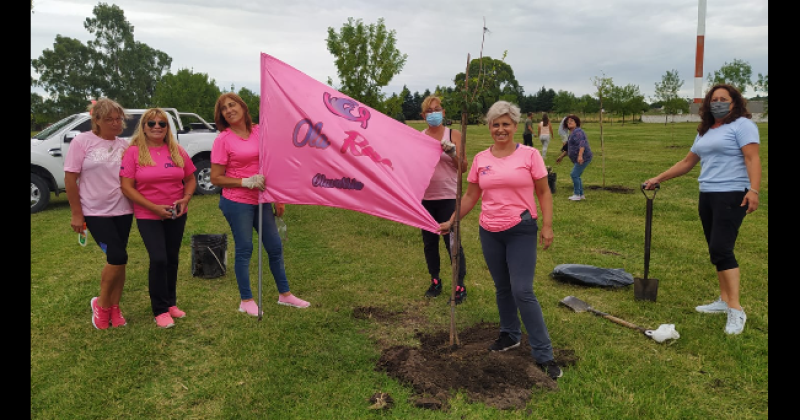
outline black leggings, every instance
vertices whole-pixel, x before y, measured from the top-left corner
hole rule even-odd
[[[444,240],[445,246],[449,257],[452,262],[452,257],[450,247],[450,234],[440,235],[421,229],[424,247],[424,253],[429,273],[432,278],[440,279],[440,260],[439,243],[440,237]],[[435,221],[441,223],[449,220],[455,210],[455,199],[444,199],[442,200],[422,200],[422,205],[433,217]],[[458,285],[464,286],[464,278],[466,274],[466,264],[462,246],[459,243],[459,270]]]
[[[167,312],[169,307],[176,305],[176,291],[180,249],[187,218],[186,214],[176,219],[155,220],[147,219],[137,219],[137,226],[149,256],[149,293],[154,317]]]
[[[84,216],[85,222],[90,235],[97,244],[106,254],[107,263],[111,265],[126,265],[128,260],[128,255],[126,249],[132,224],[133,218],[132,214],[115,216]]]
[[[747,206],[740,206],[746,191],[699,193],[698,210],[707,244],[711,262],[716,266],[717,271],[722,271],[739,267],[734,254],[734,247],[742,221],[746,214]]]

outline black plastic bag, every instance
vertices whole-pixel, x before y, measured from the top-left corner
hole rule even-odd
[[[621,287],[628,286],[634,283],[634,279],[632,275],[621,269],[601,268],[589,265],[577,264],[561,264],[557,266],[549,276],[558,281],[587,286],[615,287]]]
[[[191,236],[191,242],[192,252],[191,256],[192,276],[204,278],[217,278],[225,275],[227,270],[227,234],[199,234]]]

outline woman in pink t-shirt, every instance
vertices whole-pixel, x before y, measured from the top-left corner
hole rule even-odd
[[[265,190],[265,178],[259,173],[260,133],[258,125],[253,124],[247,105],[236,93],[230,92],[221,95],[216,102],[214,114],[216,126],[220,131],[213,145],[211,155],[211,183],[222,188],[219,207],[230,226],[234,240],[235,253],[234,268],[241,299],[238,310],[249,315],[258,316],[258,306],[254,301],[250,285],[250,263],[254,248],[252,234],[259,229],[259,191]],[[300,308],[307,308],[311,303],[292,295],[284,268],[283,245],[277,229],[275,217],[282,217],[286,208],[283,203],[274,203],[274,212],[268,202],[261,212],[262,242],[268,255],[269,266],[279,293],[278,304]]]
[[[425,98],[421,104],[422,110],[421,114],[429,126],[421,132],[441,143],[442,151],[429,184],[423,196],[422,205],[429,212],[436,222],[443,222],[449,219],[455,209],[457,190],[460,175],[467,170],[467,162],[465,158],[461,161],[461,173],[458,172],[458,165],[457,150],[463,147],[461,132],[445,127],[443,120],[445,112],[441,105],[441,98],[432,95]],[[442,292],[442,281],[440,275],[440,262],[439,243],[443,239],[448,255],[452,262],[450,234],[440,235],[421,229],[426,263],[431,278],[429,287],[425,294],[426,297],[436,297]],[[460,242],[458,247],[459,265],[455,297],[455,304],[461,304],[466,298],[467,294],[464,282],[466,271],[466,264],[462,247]]]
[[[170,127],[170,117],[162,108],[152,108],[145,111],[140,120],[123,159],[119,174],[124,194],[133,201],[137,226],[149,256],[148,286],[153,314],[158,327],[169,328],[174,326],[174,318],[182,318],[187,314],[176,306],[176,295],[180,248],[187,219],[188,204],[196,189],[195,166],[186,152],[177,142]]]
[[[64,162],[66,192],[72,214],[70,224],[74,232],[81,232],[86,227],[90,235],[106,255],[106,264],[100,274],[100,294],[89,301],[92,312],[92,323],[97,330],[123,326],[127,324],[120,310],[119,305],[124,285],[128,255],[126,250],[133,219],[133,209],[130,201],[123,195],[120,185],[119,170],[122,157],[129,144],[118,136],[124,128],[125,112],[120,104],[107,98],[99,98],[91,108],[91,130],[80,134],[71,141]]]
[[[537,231],[544,250],[553,242],[552,217],[552,196],[548,184],[546,167],[538,149],[513,142],[520,116],[519,107],[506,101],[498,101],[489,108],[486,117],[494,143],[487,149],[475,155],[468,176],[468,190],[461,199],[460,218],[466,216],[481,198],[482,199],[479,235],[486,263],[495,284],[500,323],[500,336],[488,349],[492,351],[505,351],[519,346],[522,335],[520,317],[526,328],[533,358],[539,367],[554,380],[563,374],[554,358],[552,345],[539,303],[533,291],[533,284],[537,253]],[[449,232],[455,217],[455,211],[449,221],[440,224],[440,232]],[[541,211],[542,227],[539,233],[537,222],[539,214],[534,199],[535,193]]]

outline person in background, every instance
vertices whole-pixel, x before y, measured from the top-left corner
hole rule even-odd
[[[131,140],[130,146],[124,155],[119,173],[123,192],[133,203],[137,226],[149,257],[148,286],[152,310],[156,324],[160,328],[174,327],[174,318],[184,318],[187,314],[177,307],[177,284],[180,250],[187,220],[188,204],[196,189],[195,166],[185,150],[177,142],[171,129],[169,115],[162,108],[150,108],[143,113]]]
[[[727,84],[716,84],[709,89],[699,109],[701,119],[693,145],[685,157],[660,174],[643,182],[644,189],[654,189],[662,182],[684,175],[700,162],[698,211],[707,245],[711,263],[715,265],[720,294],[716,301],[694,308],[700,313],[727,313],[727,320],[724,330],[726,334],[740,334],[745,327],[746,315],[740,303],[740,269],[734,253],[735,242],[744,217],[758,209],[762,170],[759,153],[760,143],[758,127],[751,119],[752,115],[746,107],[746,101],[736,88]]]
[[[460,218],[466,216],[481,198],[481,204],[479,236],[486,264],[495,284],[496,298],[500,321],[500,336],[489,348],[490,351],[504,351],[518,347],[522,336],[520,318],[525,326],[533,357],[539,367],[553,380],[562,376],[562,370],[554,359],[552,345],[540,306],[533,289],[537,252],[537,234],[544,250],[548,249],[553,241],[553,208],[552,197],[547,178],[547,171],[539,151],[535,148],[522,146],[513,141],[520,116],[519,107],[506,101],[498,101],[489,108],[486,117],[493,143],[489,148],[476,154],[468,174],[468,190],[461,199]],[[440,224],[440,232],[450,231],[456,215],[455,211],[449,220]],[[534,194],[540,204],[537,210]],[[536,223],[541,218],[541,231]]]
[[[546,159],[548,145],[552,137],[554,137],[553,127],[548,117],[547,113],[542,113],[542,121],[538,123],[537,130],[537,134],[542,144],[542,148],[541,152],[543,159]]]
[[[561,138],[562,144],[562,146],[566,144],[568,140],[569,131],[567,127],[566,126],[565,121],[567,117],[565,116],[560,122],[558,126],[558,133]]]
[[[100,294],[90,300],[93,326],[97,329],[125,326],[126,322],[119,307],[125,281],[128,256],[126,249],[133,220],[133,208],[131,202],[123,195],[120,185],[119,170],[123,155],[128,146],[128,142],[118,137],[125,126],[126,115],[122,106],[109,98],[99,98],[90,109],[92,130],[77,135],[71,142],[64,161],[65,186],[71,212],[70,226],[74,232],[82,232],[84,224],[93,239],[106,254],[106,263],[100,274]]]
[[[435,96],[428,96],[423,101],[421,114],[429,126],[421,131],[441,143],[442,151],[429,184],[423,196],[422,204],[435,220],[440,223],[449,219],[455,209],[458,183],[460,175],[467,171],[467,162],[465,157],[461,162],[461,172],[458,171],[458,163],[457,150],[463,147],[461,132],[445,127],[442,123],[445,113],[441,105],[441,99]],[[443,240],[450,260],[452,262],[451,239],[450,233],[440,235],[421,229],[424,248],[424,254],[431,280],[431,284],[425,294],[426,297],[436,297],[442,292],[442,283],[440,275],[440,254],[439,250],[440,236]],[[466,265],[463,249],[460,242],[458,246],[459,260],[459,271],[455,295],[455,303],[460,305],[466,298],[467,294],[464,282],[466,271]]]
[[[555,163],[559,164],[564,156],[568,156],[573,163],[573,168],[570,174],[573,182],[573,195],[567,198],[573,201],[585,200],[584,190],[581,177],[583,172],[591,162],[593,155],[586,135],[582,128],[580,128],[581,122],[577,115],[571,114],[564,118],[563,123],[570,133],[566,144],[562,146],[561,153],[557,158]]]
[[[211,155],[211,183],[222,188],[219,207],[230,226],[234,241],[235,252],[234,269],[241,299],[238,310],[249,315],[258,316],[259,309],[253,298],[250,282],[250,263],[254,248],[253,241],[253,231],[259,230],[259,192],[265,189],[265,177],[259,173],[260,132],[258,124],[253,124],[247,105],[240,96],[232,92],[222,93],[215,103],[214,114],[216,126],[220,131],[213,144]],[[269,267],[279,292],[278,304],[306,309],[310,303],[295,296],[291,293],[284,266],[283,246],[277,229],[275,217],[282,217],[285,211],[284,203],[274,203],[274,211],[270,203],[264,203],[266,209],[262,210],[262,243],[268,255]]]
[[[532,117],[533,113],[528,111],[524,124],[523,139],[523,144],[527,146],[533,147],[533,121]]]

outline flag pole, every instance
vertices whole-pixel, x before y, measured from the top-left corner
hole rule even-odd
[[[263,219],[263,204],[259,199],[258,210],[258,320],[261,321],[263,313],[262,307],[262,251]]]

